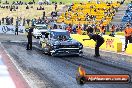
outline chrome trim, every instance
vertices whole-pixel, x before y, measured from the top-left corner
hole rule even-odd
[[[75,49],[80,49],[78,48],[58,48],[61,49],[69,49],[70,51],[70,49],[74,50]]]
[[[49,52],[54,53],[55,53],[55,50],[53,50]]]

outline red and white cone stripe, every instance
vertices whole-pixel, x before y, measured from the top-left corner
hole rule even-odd
[[[0,88],[30,88],[28,84],[20,73],[19,71],[12,61],[10,56],[9,55],[5,50],[3,46],[2,47],[0,43]]]
[[[8,70],[7,66],[3,63],[1,55],[0,56],[0,88],[16,88],[16,87],[8,71]]]

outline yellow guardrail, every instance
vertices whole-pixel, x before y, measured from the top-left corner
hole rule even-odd
[[[103,36],[105,40],[105,41],[101,47],[100,48],[104,50],[114,51],[117,52],[121,52],[122,50],[122,43],[120,39],[120,38],[113,37],[106,35],[104,36]],[[93,40],[89,40],[83,41],[83,39],[85,39],[90,38],[86,35],[72,34],[71,33],[71,38],[72,38],[78,41],[83,44],[84,47],[91,47],[91,48],[95,47],[95,41]]]
[[[130,43],[127,45],[126,52],[128,54],[132,54],[132,49],[131,51],[132,47],[132,43]]]

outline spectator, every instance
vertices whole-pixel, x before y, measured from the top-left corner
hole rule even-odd
[[[70,34],[72,31],[72,27],[71,29],[70,24],[66,29]]]
[[[87,12],[85,20],[88,21],[90,21],[90,18],[88,13]]]
[[[23,19],[23,26],[25,26],[25,21],[26,21],[24,17]]]
[[[15,35],[18,35],[18,25],[16,25],[15,31]]]
[[[37,9],[38,10],[39,10],[38,6]]]
[[[13,7],[11,5],[10,11],[14,10],[13,9]]]
[[[9,17],[7,15],[6,20],[6,25],[9,25]]]
[[[42,7],[41,10],[44,10],[44,7]]]
[[[42,22],[41,18],[39,16],[38,23],[39,24],[43,23]]]
[[[63,29],[67,28],[64,26],[66,26],[63,20],[61,24],[62,29]]]
[[[18,27],[19,21],[18,16],[16,20],[16,24]]]
[[[55,12],[57,9],[57,3],[55,3]]]
[[[122,0],[120,4],[123,4],[125,1],[126,0]]]
[[[14,18],[12,16],[11,18],[11,25],[13,25],[13,22]]]
[[[88,0],[89,4],[91,1],[92,0]]]
[[[35,0],[33,0],[34,5],[35,4]]]
[[[86,31],[88,32],[86,33],[90,32],[88,33],[93,33],[94,29],[89,25]]]
[[[45,16],[45,12],[44,10],[42,19],[44,20]]]
[[[34,26],[32,27],[30,27],[27,37],[28,38],[27,49],[25,50],[32,50],[32,32],[34,28]]]
[[[102,23],[100,26],[100,33],[101,31],[100,35],[102,35],[100,36],[105,35],[105,27]]]
[[[29,6],[27,4],[26,9],[29,9]]]
[[[72,33],[76,33],[76,26],[75,23],[72,27]]]
[[[11,18],[9,16],[8,21],[8,25],[11,25]]]
[[[35,25],[35,22],[34,24],[35,20],[33,18],[31,21],[32,25]]]
[[[53,12],[52,10],[51,15],[52,18],[57,16],[57,12]]]
[[[2,24],[6,23],[5,22],[5,18],[2,18]]]
[[[128,42],[129,40],[129,43],[132,43],[132,36],[131,38],[132,34],[132,27],[131,29],[129,24],[128,23],[124,31],[125,35],[125,50],[126,50]]]
[[[40,5],[39,10],[42,10],[42,7]]]
[[[1,24],[1,19],[0,21],[0,26]]]
[[[77,31],[78,34],[82,34],[82,30],[81,26],[78,26]]]
[[[70,5],[68,8],[68,12],[72,10],[72,7]]]
[[[30,19],[27,19],[26,21],[29,27],[30,23]]]
[[[89,40],[93,39],[96,43],[95,49],[95,53],[94,57],[99,57],[100,56],[99,52],[99,48],[104,42],[104,38],[97,34],[92,34],[94,33],[87,32],[89,37],[91,38],[89,39],[83,39],[83,42],[85,40]]]
[[[57,29],[57,25],[55,24],[54,23],[53,29]]]
[[[18,7],[17,5],[15,9],[18,9]]]
[[[111,29],[111,33],[110,36],[115,37],[114,35],[116,34],[114,33],[116,28],[115,29],[115,25],[112,25]]]

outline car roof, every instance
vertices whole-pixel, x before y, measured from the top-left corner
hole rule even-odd
[[[67,32],[67,30],[61,29],[52,29],[51,32]]]

